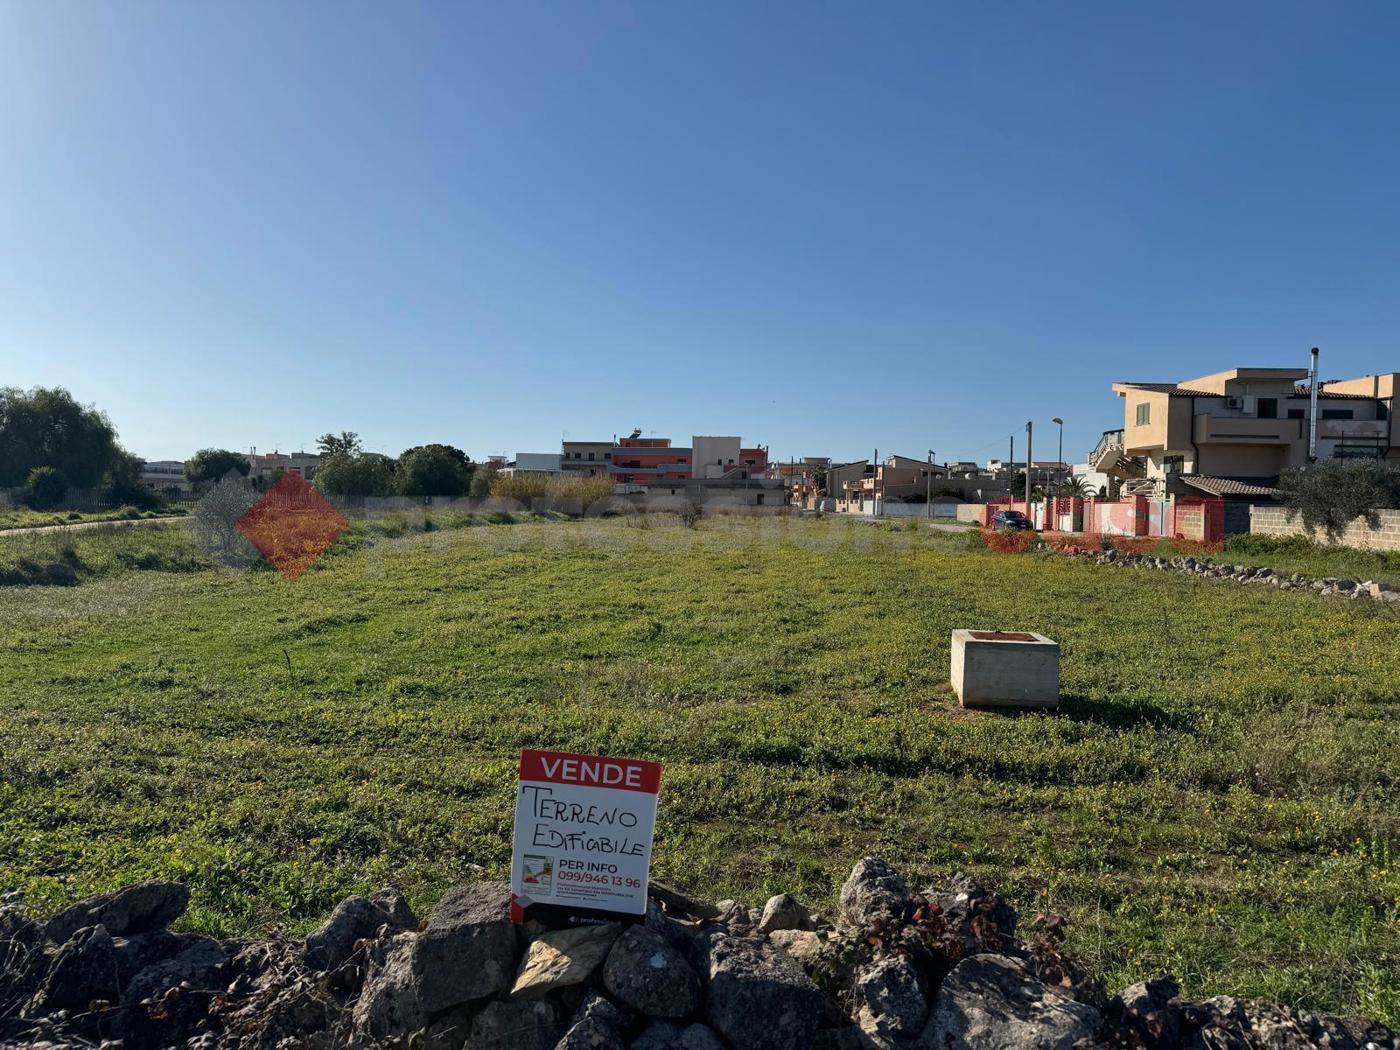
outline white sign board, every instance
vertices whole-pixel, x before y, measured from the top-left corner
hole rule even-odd
[[[587,919],[644,916],[657,801],[662,769],[660,762],[527,750],[521,752],[515,818],[512,870],[513,914],[517,921],[535,919],[553,925]]]

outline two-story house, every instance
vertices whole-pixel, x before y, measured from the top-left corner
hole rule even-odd
[[[1119,382],[1112,389],[1124,399],[1125,417],[1123,430],[1107,432],[1090,457],[1089,467],[1126,482],[1125,490],[1160,496],[1179,493],[1268,497],[1282,472],[1309,461],[1311,393],[1306,369],[1274,368],[1238,368],[1176,383]],[[1319,383],[1315,458],[1400,458],[1393,420],[1398,373]]]

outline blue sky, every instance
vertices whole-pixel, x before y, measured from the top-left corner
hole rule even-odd
[[[129,448],[150,458],[182,457],[203,446],[296,448],[327,429],[356,429],[379,451],[444,440],[475,454],[556,449],[561,435],[737,433],[782,457],[884,451],[986,459],[1035,418],[1039,452],[1052,452],[1053,416],[1065,417],[1067,459],[1123,418],[1112,380],[1173,380],[1237,365],[1299,365],[1321,344],[1326,377],[1400,369],[1400,7],[1392,3],[610,4],[77,3],[0,0],[0,385],[63,385],[109,412]]]

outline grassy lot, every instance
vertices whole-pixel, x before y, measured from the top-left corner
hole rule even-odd
[[[117,510],[96,512],[83,512],[62,510],[50,511],[37,511],[26,508],[0,508],[0,531],[95,522],[102,522],[185,515],[185,508],[175,508],[144,511],[134,507],[125,507]]]
[[[195,893],[188,925],[219,934],[316,923],[347,892],[396,881],[423,905],[477,862],[499,877],[507,871],[516,751],[525,745],[652,757],[665,761],[655,870],[708,894],[758,901],[782,889],[828,905],[856,857],[878,852],[925,880],[965,868],[993,880],[1026,911],[1051,907],[1071,916],[1073,949],[1117,985],[1171,969],[1194,995],[1228,991],[1400,1020],[1400,624],[1393,609],[1160,573],[972,549],[963,534],[829,520],[805,522],[710,520],[693,529],[609,521],[466,528],[371,542],[364,528],[294,585],[272,572],[158,571],[191,566],[179,528],[75,541],[74,555],[92,566],[81,586],[0,588],[0,886],[18,886],[44,907],[150,874],[189,880]],[[947,685],[949,631],[957,627],[1035,628],[1063,644],[1062,713],[1012,718],[957,710]],[[166,543],[144,570],[83,543]]]
[[[1245,534],[1228,537],[1223,554],[1214,556],[1214,560],[1250,565],[1267,566],[1283,573],[1301,573],[1314,577],[1340,577],[1385,582],[1400,585],[1400,552],[1368,551],[1344,547],[1317,544],[1302,536],[1280,538]]]

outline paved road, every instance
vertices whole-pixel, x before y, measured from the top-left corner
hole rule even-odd
[[[158,517],[160,518],[122,519],[107,521],[95,521],[32,527],[21,527],[0,529],[0,536],[24,534],[41,534],[74,531],[115,526],[119,527],[163,524],[188,520],[181,517]]]

